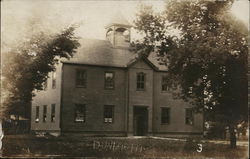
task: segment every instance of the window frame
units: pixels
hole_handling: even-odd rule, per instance
[[[39,123],[40,119],[40,113],[39,115],[40,111],[40,107],[38,106],[36,106],[35,112],[36,110],[35,119],[35,123]],[[38,120],[37,121],[37,119],[38,119]]]
[[[51,79],[52,83],[51,86],[52,84],[52,89],[55,89],[56,87],[56,77],[57,73],[56,75],[56,70],[52,72],[51,75],[52,81]]]
[[[47,111],[48,113],[47,109],[47,105],[43,105],[43,123],[46,123],[47,121]]]
[[[104,74],[104,89],[107,90],[114,90],[115,88],[115,72],[113,71],[105,71]],[[113,87],[112,88],[108,88],[107,86],[106,79],[106,73],[112,73],[113,75],[113,81],[112,84],[113,82]]]
[[[185,124],[188,125],[193,126],[194,124],[194,112],[193,108],[185,108]],[[192,117],[191,115],[192,123],[191,124],[187,122],[189,121],[187,120],[188,118],[187,114],[188,116],[188,111],[191,111],[192,115],[191,113]]]
[[[51,104],[51,122],[54,123],[55,121],[55,116],[56,108],[56,104]],[[54,118],[53,119],[53,117],[54,117]]]
[[[114,122],[114,116],[115,106],[113,105],[104,105],[103,108],[103,123],[108,124],[113,124]],[[105,119],[106,114],[105,109],[106,111],[105,107],[109,107],[112,108],[112,113],[111,111],[112,115],[112,119],[111,117],[112,121],[110,122],[106,122]]]
[[[43,84],[43,89],[45,92],[48,88],[48,79],[46,79]]]
[[[170,125],[171,120],[171,116],[170,113],[171,115],[171,111],[170,107],[161,107],[161,125]],[[164,123],[163,122],[163,110],[166,109],[168,110],[168,122]]]
[[[166,75],[162,75],[161,78],[161,90],[162,92],[166,92],[170,91],[170,90],[168,79],[165,83],[164,81],[164,77],[165,78],[169,77]],[[165,84],[167,88],[166,89],[165,91],[163,88],[163,87]]]
[[[136,90],[139,91],[145,91],[146,89],[146,73],[142,72],[137,72],[136,75]],[[138,88],[138,83],[142,84],[142,81],[138,81],[138,77],[139,75],[143,75],[144,80],[143,83],[143,88]]]
[[[74,122],[77,123],[85,123],[86,121],[86,104],[82,104],[76,103],[74,105]],[[76,114],[77,106],[83,107],[83,121],[76,121],[77,113]]]
[[[78,88],[86,88],[87,86],[87,73],[86,69],[76,69],[75,76],[75,87]],[[83,78],[78,78],[78,73],[82,73],[80,72],[84,72],[84,74]],[[83,85],[77,84],[80,82],[77,80],[81,80],[79,81],[84,80],[83,82],[84,84]]]

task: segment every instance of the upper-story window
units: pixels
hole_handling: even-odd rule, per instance
[[[162,78],[161,87],[162,91],[169,91],[169,81],[167,76],[162,76]]]
[[[55,104],[52,104],[51,107],[51,122],[55,122]]]
[[[85,104],[75,104],[75,122],[85,122],[86,114],[86,109]]]
[[[136,77],[137,82],[136,80],[137,83],[136,84],[137,90],[145,90],[145,79],[146,81],[145,77],[145,73],[141,72],[139,73],[137,73],[137,79]]]
[[[86,70],[76,70],[76,87],[86,87],[86,81],[87,77]]]
[[[37,124],[39,121],[39,106],[36,106],[36,110],[35,121]]]
[[[56,71],[52,72],[52,89],[55,89],[56,87]]]
[[[192,108],[186,108],[185,115],[185,123],[188,125],[193,125],[194,121],[194,113]]]
[[[164,124],[169,124],[170,122],[170,108],[161,108],[161,123]]]
[[[114,89],[114,72],[105,72],[105,89]]]
[[[43,89],[46,90],[47,90],[48,85],[48,81],[47,78],[43,84]]]

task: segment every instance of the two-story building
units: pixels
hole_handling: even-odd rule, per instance
[[[81,45],[74,57],[68,60],[61,60],[57,67],[55,72],[51,73],[45,85],[45,90],[37,92],[32,102],[31,128],[34,131],[66,133],[80,133],[87,136],[97,135],[108,136],[152,135],[159,136],[187,136],[191,135],[200,136],[203,134],[203,115],[200,113],[194,113],[190,104],[173,97],[168,81],[169,77],[166,67],[158,64],[153,53],[147,58],[139,56],[130,49],[130,33],[131,25],[122,17],[120,16],[113,19],[111,23],[106,26],[106,40],[96,40],[84,39],[80,40]]]

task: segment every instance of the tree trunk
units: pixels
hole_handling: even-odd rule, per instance
[[[230,147],[232,148],[236,148],[236,134],[235,130],[233,126],[230,126],[229,130],[230,128]]]

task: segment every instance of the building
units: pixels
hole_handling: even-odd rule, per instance
[[[37,92],[32,102],[31,130],[36,131],[40,131],[64,133],[80,133],[87,136],[97,135],[100,136],[129,136],[133,135],[178,136],[201,136],[203,133],[203,114],[193,113],[191,105],[179,99],[174,99],[168,84],[168,75],[167,68],[158,64],[153,53],[147,58],[139,56],[134,52],[129,50],[130,42],[130,31],[131,25],[121,16],[117,16],[106,27],[106,40],[96,40],[84,39],[80,40],[81,45],[74,57],[69,60],[63,60],[58,64],[55,72],[50,73],[50,77],[45,85],[45,90]]]

